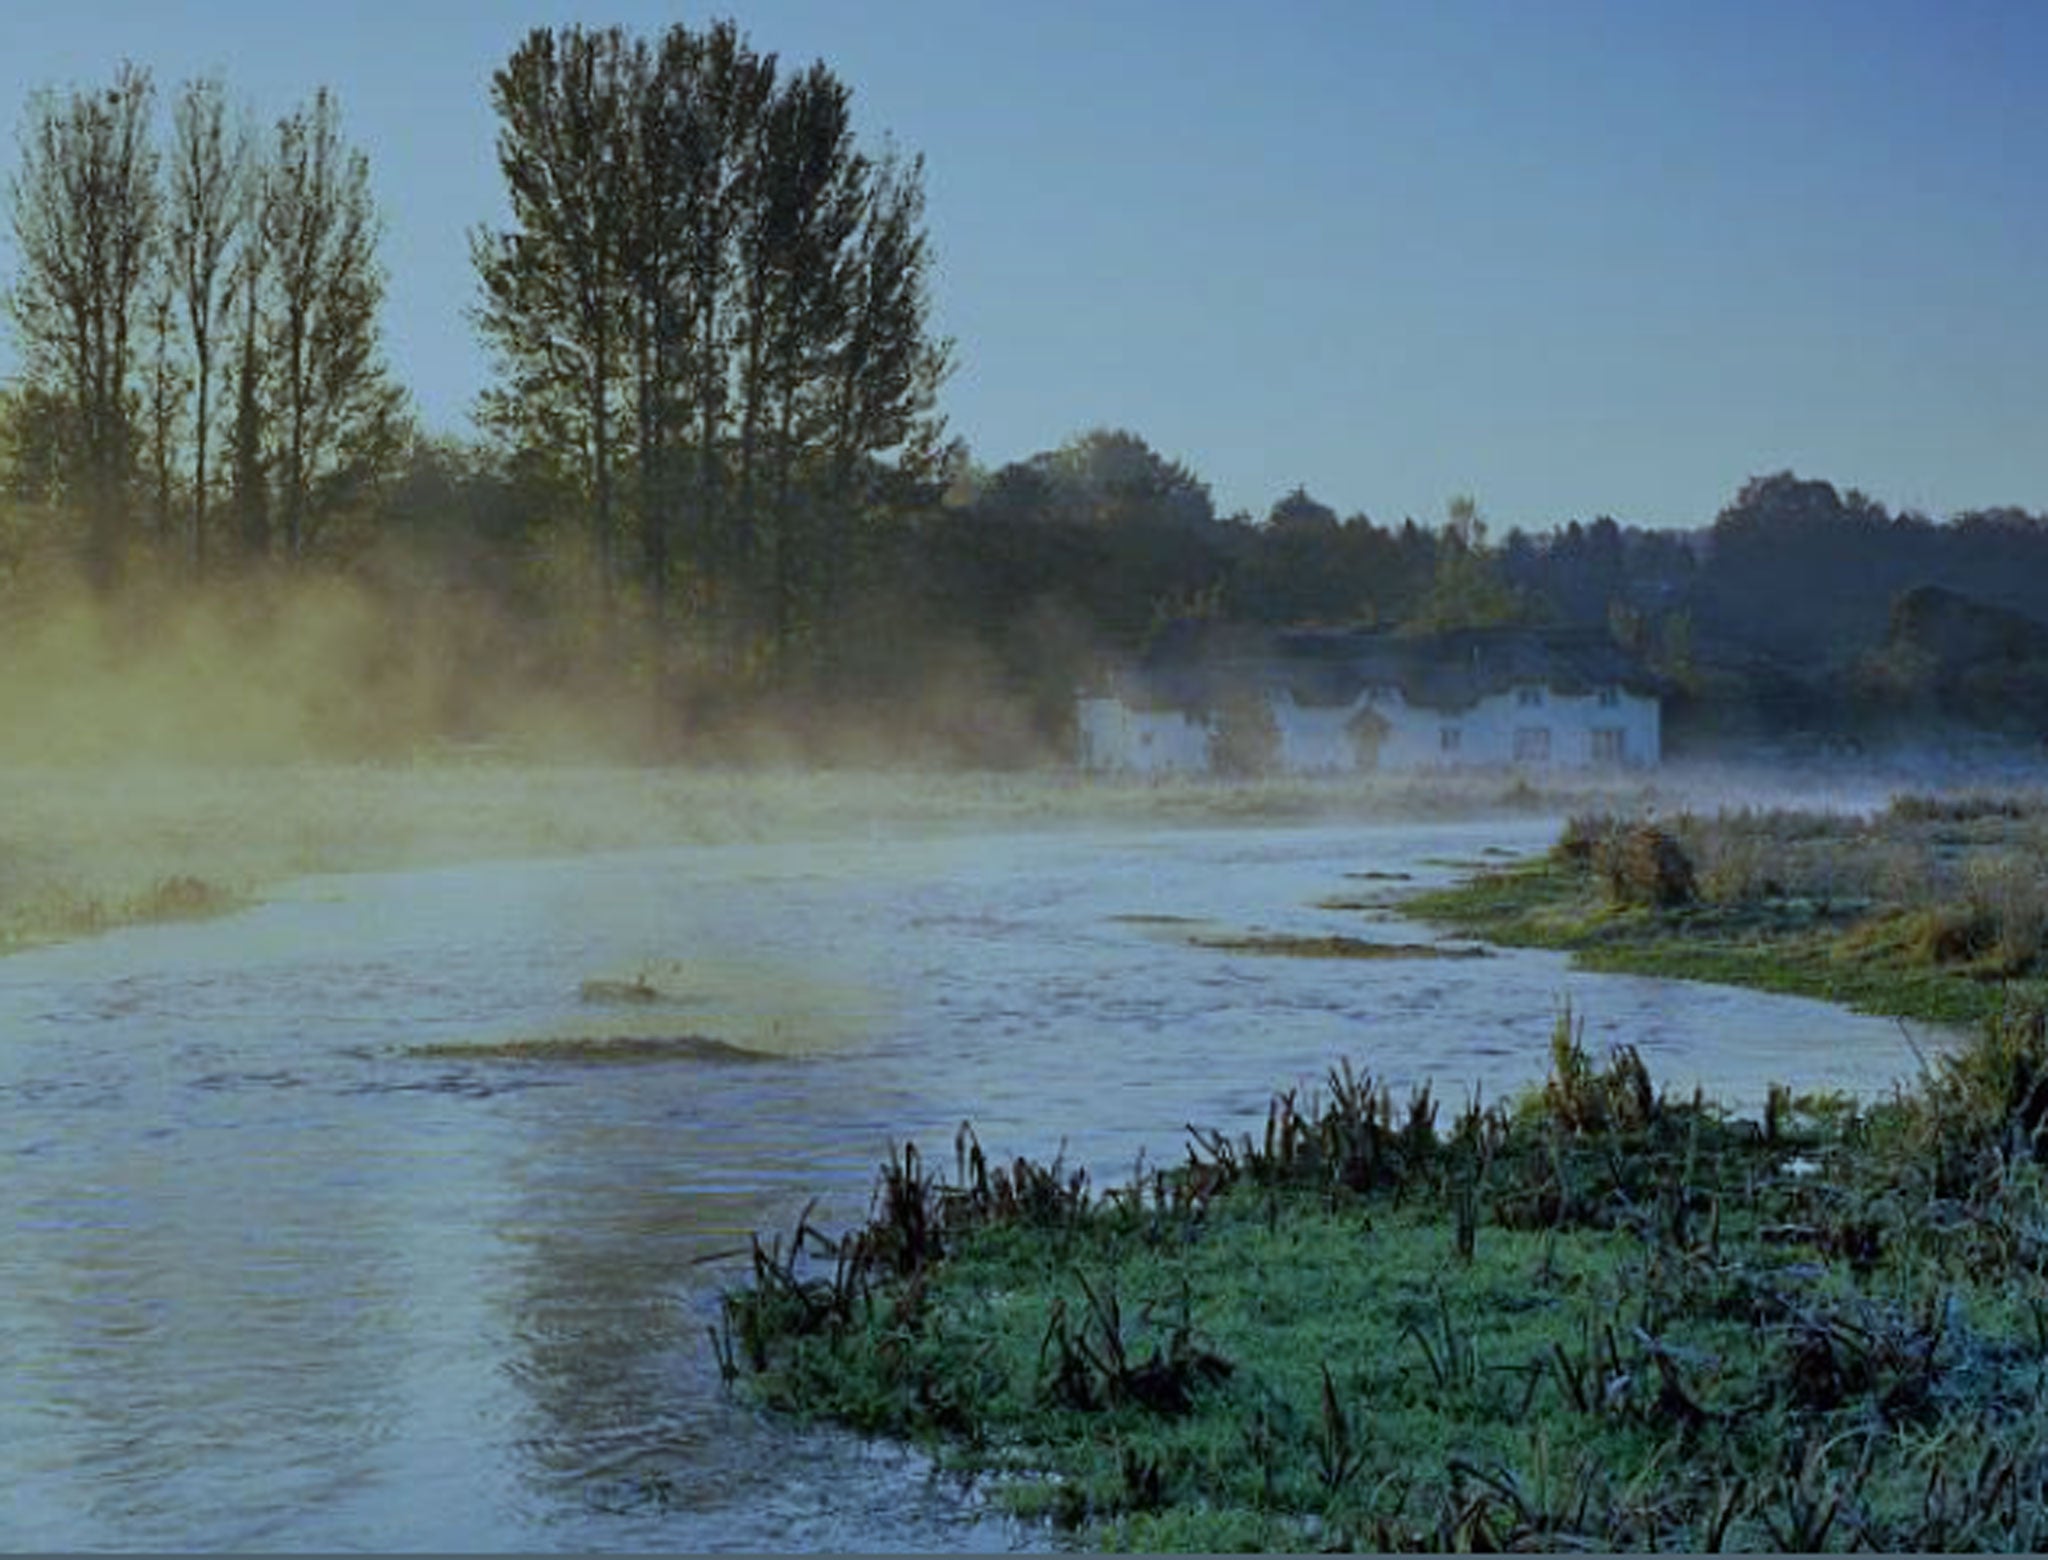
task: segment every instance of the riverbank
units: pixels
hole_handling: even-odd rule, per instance
[[[1761,1123],[1661,1093],[1632,1050],[1590,1059],[1567,1014],[1558,1027],[1548,1083],[1515,1104],[1467,1108],[1446,1124],[1426,1096],[1403,1104],[1340,1069],[1317,1099],[1277,1098],[1261,1136],[1197,1135],[1184,1164],[1097,1194],[1084,1173],[1059,1164],[993,1164],[967,1133],[944,1180],[909,1148],[884,1168],[870,1224],[835,1242],[808,1227],[755,1249],[751,1284],[727,1294],[718,1345],[727,1377],[763,1405],[936,1446],[1016,1510],[1073,1531],[1087,1547],[1155,1549],[1678,1548],[1938,1550],[2026,1547],[2047,1538],[2048,1440],[2033,1409],[2048,1384],[2048,1182],[2037,1159],[2048,1059],[2039,1018],[2000,1021],[1896,1098],[1874,1105],[1774,1093]]]
[[[293,876],[690,844],[752,843],[873,833],[1035,829],[1080,823],[1182,825],[1527,818],[1762,803],[1791,796],[1851,810],[1881,807],[1900,789],[1953,782],[1950,773],[1899,760],[1786,767],[1758,759],[1668,766],[1652,772],[1395,774],[1323,778],[1118,780],[1082,776],[1062,768],[948,773],[910,767],[820,770],[789,766],[640,765],[567,757],[555,749],[443,745],[379,762],[102,760],[0,763],[0,950],[84,935],[127,923],[232,910]]]
[[[2041,1016],[2048,808],[2038,797],[1902,797],[1867,813],[1743,810],[1641,823],[1615,812],[1580,814],[1547,857],[1397,900],[1399,911],[1497,941],[1573,949],[1590,967],[1718,980],[1976,1027],[1976,1037],[1877,1102],[1772,1089],[1759,1121],[1661,1091],[1632,1048],[1590,1058],[1569,1013],[1558,1024],[1548,1082],[1513,1102],[1446,1113],[1338,1070],[1317,1099],[1277,1098],[1259,1137],[1196,1133],[1186,1163],[1098,1194],[1080,1171],[1019,1161],[997,1168],[964,1136],[945,1180],[908,1149],[884,1169],[871,1224],[838,1241],[809,1228],[755,1250],[751,1284],[727,1295],[719,1347],[727,1378],[760,1404],[936,1446],[1017,1509],[1103,1548],[2006,1549],[2047,1539],[2048,1441],[2033,1412],[2048,1384],[2048,1048]]]
[[[504,752],[447,750],[403,763],[0,765],[0,951],[79,936],[134,922],[219,913],[247,904],[281,882],[307,874],[447,865],[489,859],[557,857],[633,848],[1037,828],[1089,822],[1187,824],[1558,815],[1576,805],[1625,805],[1643,793],[1632,780],[1539,787],[1508,776],[1471,776],[1447,785],[1407,776],[1340,782],[1100,782],[1057,770],[945,774],[912,770],[724,769],[567,762]]]
[[[2035,792],[1998,796],[1901,796],[1871,814],[1752,808],[1708,814],[1682,812],[1652,824],[1607,811],[1575,816],[1548,855],[1402,900],[1403,913],[1497,943],[1567,950],[1584,969],[1695,979],[1821,998],[1872,1013],[1955,1024],[1981,1023],[2014,1002],[2042,1004],[2048,990],[2048,800]]]

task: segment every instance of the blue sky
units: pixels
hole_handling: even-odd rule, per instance
[[[136,0],[0,1],[0,101],[11,124],[31,87],[105,81],[123,56],[153,69],[161,87],[215,69],[267,119],[322,82],[337,90],[388,217],[389,353],[430,425],[458,432],[488,371],[463,315],[474,295],[465,232],[501,214],[487,78],[530,25],[617,21],[641,30],[732,14],[764,51],[825,60],[855,87],[863,131],[926,154],[939,327],[957,339],[961,366],[945,397],[954,428],[988,464],[1019,458],[1096,424],[1130,427],[1210,480],[1221,508],[1263,511],[1297,482],[1345,513],[1437,521],[1449,494],[1471,491],[1499,531],[1607,514],[1647,524],[1705,523],[1748,475],[1787,467],[1938,514],[2003,501],[2048,511],[2048,4],[1815,0],[1209,3],[1205,0],[765,0],[701,10],[636,0],[538,7],[507,0],[362,0],[320,9],[252,0],[183,5]]]

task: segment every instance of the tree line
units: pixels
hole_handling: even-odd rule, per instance
[[[4,303],[23,361],[19,385],[0,394],[0,569],[15,563],[22,515],[36,515],[103,590],[140,556],[199,578],[271,566],[403,573],[425,601],[465,592],[497,601],[538,659],[590,652],[700,719],[768,696],[824,694],[845,710],[901,708],[943,667],[985,707],[1021,709],[1023,748],[1060,734],[1078,681],[1192,620],[1255,629],[1314,623],[1414,632],[1493,624],[1600,626],[1668,677],[1677,707],[1751,713],[1784,728],[1962,703],[1992,725],[2048,711],[2048,676],[2025,633],[1989,620],[1958,628],[1971,603],[2037,616],[2030,589],[2048,573],[2048,518],[2004,509],[1938,522],[1788,472],[1751,479],[1708,526],[1674,532],[1597,519],[1498,535],[1469,495],[1428,523],[1344,514],[1297,486],[1260,515],[1219,514],[1206,481],[1129,430],[1100,428],[991,470],[948,439],[939,403],[953,348],[933,332],[922,160],[855,134],[852,89],[821,62],[793,69],[720,21],[699,29],[539,28],[522,38],[489,83],[510,220],[470,234],[478,291],[470,316],[495,365],[472,442],[424,435],[383,360],[381,233],[369,166],[325,88],[262,129],[217,78],[182,83],[164,110],[148,72],[126,65],[107,87],[38,92],[28,107],[7,200],[17,266]],[[1943,646],[2004,645],[1998,675],[1973,681]],[[1000,758],[1001,743],[955,709],[961,750]]]
[[[386,283],[375,253],[380,232],[365,155],[344,140],[337,102],[323,88],[261,134],[232,105],[219,79],[191,80],[176,92],[166,133],[149,72],[125,65],[107,89],[39,92],[30,104],[8,199],[18,272],[6,300],[25,368],[7,422],[15,494],[59,504],[81,522],[83,562],[95,583],[110,585],[137,548],[183,557],[199,572],[219,558],[308,557],[395,459],[406,431],[404,399],[382,361],[377,318]]]
[[[1021,639],[992,627],[1010,676],[1036,689],[1048,715],[1106,644],[1121,658],[1143,659],[1155,642],[1185,643],[1190,622],[1250,631],[1312,624],[1415,633],[1472,626],[1602,630],[1663,677],[1676,735],[1709,738],[1796,734],[1854,740],[1946,720],[2034,736],[2048,727],[2048,653],[2040,588],[2048,578],[2048,516],[2006,506],[1937,520],[1916,512],[1893,513],[1861,491],[1783,472],[1748,479],[1710,523],[1684,530],[1627,525],[1607,516],[1496,537],[1470,495],[1452,497],[1439,524],[1378,523],[1362,512],[1344,516],[1300,487],[1281,496],[1264,515],[1218,515],[1200,478],[1124,430],[1095,430],[1054,451],[961,481],[952,511],[929,530],[918,562],[930,600],[997,604],[992,623],[1032,625]],[[1072,658],[1047,660],[1047,647],[1075,646]]]
[[[729,667],[796,660],[873,565],[879,534],[923,501],[946,452],[937,401],[952,349],[933,334],[922,158],[858,143],[850,87],[821,62],[792,70],[722,21],[642,38],[619,28],[534,29],[490,81],[511,224],[470,235],[480,298],[471,315],[498,371],[477,410],[493,478],[548,509],[542,571],[590,583],[603,615],[640,613],[663,639],[695,641]],[[345,558],[379,527],[404,467],[434,460],[383,360],[380,317],[386,283],[367,155],[345,139],[337,100],[325,89],[260,133],[216,78],[184,83],[164,119],[150,73],[124,65],[108,87],[40,91],[29,104],[8,203],[18,268],[5,302],[24,368],[3,409],[8,489],[68,515],[90,578],[108,586],[139,549],[206,571],[225,560]]]
[[[485,423],[510,445],[552,463],[584,501],[590,565],[606,602],[626,584],[660,627],[679,606],[709,649],[729,665],[756,647],[782,665],[832,619],[870,558],[875,533],[917,500],[944,452],[936,396],[950,365],[950,346],[932,336],[922,159],[857,145],[850,88],[821,63],[788,72],[725,21],[698,32],[676,25],[650,40],[616,29],[535,29],[492,80],[512,228],[473,235],[485,301],[476,319],[502,370],[483,407]]]

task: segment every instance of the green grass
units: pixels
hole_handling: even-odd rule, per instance
[[[1793,893],[1749,894],[1725,903],[1704,899],[1669,907],[1618,903],[1597,875],[1561,853],[1477,875],[1462,883],[1412,895],[1400,904],[1403,914],[1503,945],[1569,950],[1584,969],[1709,981],[1818,998],[1885,1015],[1967,1026],[1999,1013],[2015,994],[2037,1001],[2048,988],[2033,965],[2016,974],[2010,965],[1987,959],[1935,957],[1927,922],[1946,913],[1938,908],[1910,908],[1865,898],[1823,898]],[[1836,850],[1853,853],[1857,844],[1844,841]]]
[[[790,1247],[756,1244],[753,1283],[728,1293],[717,1344],[730,1381],[765,1406],[924,1442],[989,1480],[1008,1504],[1101,1548],[1987,1549],[2048,1541],[2048,1183],[2030,1140],[2048,1084],[2048,1044],[2038,1017],[1993,1024],[1964,1055],[1938,1063],[1913,1094],[1873,1107],[1774,1092],[1762,1123],[1661,1095],[1631,1050],[1595,1064],[1565,1018],[1546,1087],[1512,1106],[1465,1110],[1444,1130],[1426,1096],[1402,1106],[1344,1069],[1316,1099],[1276,1098],[1262,1137],[1198,1134],[1185,1165],[1096,1196],[1078,1171],[1024,1162],[994,1170],[968,1135],[945,1182],[909,1149],[885,1166],[870,1225],[834,1241],[801,1224]]]

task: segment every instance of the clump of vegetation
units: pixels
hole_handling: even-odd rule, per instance
[[[1583,815],[1570,820],[1553,852],[1554,858],[1591,873],[1603,884],[1610,904],[1668,908],[1693,903],[1700,895],[1692,858],[1673,833],[1652,823],[1623,823],[1609,816]]]
[[[0,921],[0,948],[22,947],[58,938],[96,935],[121,926],[207,918],[232,912],[248,903],[246,897],[210,880],[188,874],[176,873],[153,879],[132,892],[96,892],[55,885],[5,904]]]
[[[1477,875],[1465,884],[1408,898],[1405,910],[1499,942],[1571,949],[1590,967],[1711,979],[1838,1000],[1872,1011],[1949,1022],[1978,1022],[2004,1008],[2010,987],[2032,1002],[2048,995],[2048,802],[2036,796],[1901,797],[1875,817],[1801,810],[1744,808],[1708,815],[1683,812],[1653,825],[1598,812],[1573,817],[1547,858]]]
[[[1219,951],[1297,957],[1372,960],[1407,959],[1464,959],[1489,957],[1491,951],[1479,946],[1405,942],[1381,942],[1340,935],[1248,934],[1236,936],[1198,936],[1191,939],[1195,946]]]
[[[120,919],[134,921],[154,921],[203,918],[223,914],[243,903],[238,896],[219,885],[189,874],[174,874],[160,879],[121,908]]]
[[[1520,1100],[1442,1114],[1427,1090],[1404,1102],[1346,1066],[1313,1095],[1276,1096],[1261,1133],[1195,1132],[1185,1160],[1094,1196],[1082,1172],[1020,1160],[996,1171],[964,1128],[951,1181],[935,1177],[911,1148],[890,1157],[867,1226],[834,1241],[802,1219],[789,1246],[755,1243],[752,1282],[726,1294],[716,1340],[729,1379],[767,1404],[934,1444],[994,1481],[1013,1508],[1077,1530],[1090,1546],[1162,1549],[1979,1549],[2024,1547],[2048,1539],[2048,1438],[2034,1409],[2048,1381],[2048,1177],[2038,1153],[2048,1045],[2038,1013],[2014,1011],[1907,1091],[1872,1105],[1774,1090],[1760,1123],[1663,1093],[1632,1049],[1591,1058],[1569,1013],[1558,1021],[1549,1082]]]
[[[1905,794],[1893,798],[1888,809],[1890,818],[1907,823],[1969,823],[1988,818],[2015,821],[2039,817],[2041,802],[2014,796],[1973,792],[1948,795],[1925,795]]]
[[[691,995],[692,977],[688,966],[676,960],[655,960],[643,963],[627,975],[597,976],[584,979],[579,985],[579,1000],[586,1005],[639,1007],[686,1001]]]
[[[639,1063],[662,1062],[742,1063],[764,1060],[766,1055],[713,1037],[691,1034],[546,1036],[490,1041],[431,1042],[408,1047],[406,1055],[423,1058],[523,1062],[592,1063]]]
[[[586,1004],[613,1004],[646,1005],[660,1002],[665,994],[643,973],[624,979],[593,978],[583,981],[579,988],[579,999]]]

